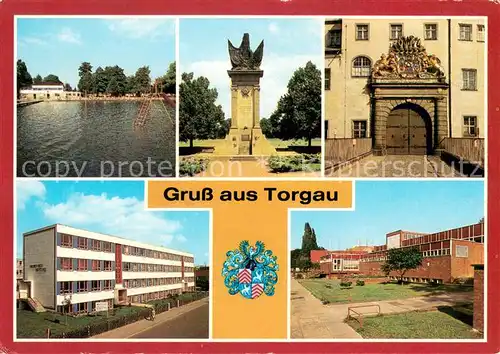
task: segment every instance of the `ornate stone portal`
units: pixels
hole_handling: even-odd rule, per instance
[[[448,107],[447,103],[448,87],[441,61],[434,55],[428,54],[418,38],[411,36],[400,38],[391,45],[388,54],[382,54],[379,60],[374,64],[370,81],[372,110],[373,112],[372,137],[374,141],[374,154],[390,154],[396,152],[402,154],[430,154],[435,150],[441,140],[448,135]],[[408,110],[408,114],[404,114],[404,110]],[[401,116],[399,120],[394,116]]]
[[[232,67],[227,73],[231,79],[231,125],[229,133],[226,138],[227,142],[225,152],[230,155],[271,155],[276,153],[275,149],[264,136],[260,127],[260,78],[263,77],[263,72],[260,68],[263,55],[264,44],[263,40],[254,52],[250,48],[250,43],[249,34],[245,33],[239,48],[233,46],[228,39],[228,45],[229,55]]]

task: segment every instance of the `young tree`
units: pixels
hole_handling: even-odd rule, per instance
[[[260,126],[262,130],[262,132],[265,136],[267,138],[274,138],[274,134],[273,127],[271,123],[270,119],[266,118],[261,118],[260,121]]]
[[[41,84],[39,83],[43,82],[43,78],[38,74],[33,80],[33,84]]]
[[[277,110],[269,117],[275,133],[276,137],[286,140],[291,139],[307,139],[309,147],[311,145],[312,139],[320,136],[321,130],[321,72],[310,60],[305,66],[296,70],[292,76],[287,86],[288,90],[286,94],[279,99]]]
[[[169,68],[166,74],[161,78],[160,78],[162,82],[162,89],[161,87],[162,92],[171,94],[175,94],[176,92],[176,62],[172,62],[169,66]]]
[[[19,99],[21,87],[22,88],[23,88],[32,84],[32,78],[28,70],[26,65],[23,61],[19,59],[17,62],[17,96]]]
[[[78,87],[79,91],[85,94],[89,93],[94,92],[93,81],[92,69],[92,65],[88,62],[83,62],[80,66],[78,70],[80,79],[78,83]]]
[[[61,81],[58,76],[53,74],[48,74],[43,80],[44,82],[51,83],[61,83]]]
[[[406,272],[409,270],[418,268],[421,265],[423,258],[422,254],[417,247],[405,247],[403,248],[395,248],[389,249],[387,255],[387,259],[381,268],[383,272],[387,275],[391,272],[395,272],[399,273],[399,283],[403,283],[403,278]]]
[[[101,67],[98,67],[93,75],[92,84],[93,82],[93,88],[92,92],[95,94],[99,95],[105,93],[107,89],[109,81],[104,71]]]
[[[148,66],[145,66],[138,69],[135,74],[135,82],[137,90],[142,93],[146,93],[150,92],[151,86],[150,70]]]
[[[179,89],[181,98],[179,109],[179,125],[180,141],[190,141],[190,147],[193,147],[193,143],[194,139],[211,139],[216,138],[218,133],[225,122],[224,113],[220,105],[216,105],[216,101],[218,94],[216,88],[210,88],[210,83],[208,79],[204,77],[199,77],[195,79],[193,73],[184,73],[182,76],[182,82]]]

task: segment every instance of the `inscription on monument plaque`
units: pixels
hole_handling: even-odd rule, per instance
[[[251,97],[240,97],[238,101],[237,116],[237,120],[238,128],[242,129],[246,127],[249,128],[253,128],[253,108],[252,101]]]
[[[250,136],[249,134],[245,134],[241,136],[241,140],[244,141],[250,141]]]

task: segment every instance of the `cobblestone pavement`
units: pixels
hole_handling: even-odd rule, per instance
[[[330,172],[325,172],[325,177],[410,177],[418,178],[427,177],[445,177],[449,178],[454,177],[466,177],[453,167],[448,165],[436,156],[427,156],[423,155],[419,156],[405,155],[387,155],[383,156],[370,156],[350,164],[348,164],[336,171]]]

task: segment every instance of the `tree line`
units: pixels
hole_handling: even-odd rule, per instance
[[[126,94],[133,94],[138,95],[151,92],[154,88],[154,83],[151,79],[151,72],[148,66],[141,67],[132,75],[127,76],[124,72],[124,69],[117,65],[103,68],[99,67],[93,72],[93,66],[88,62],[83,62],[78,69],[79,77],[80,78],[76,88],[72,88],[70,84],[64,84],[66,91],[76,91],[77,89],[85,95],[92,94],[98,95],[107,94],[114,96],[122,96]],[[43,78],[39,74],[32,78],[25,63],[20,58],[17,62],[17,97],[22,88],[43,82],[52,83],[63,83],[56,74],[50,74]],[[176,90],[176,63],[174,62],[169,65],[167,73],[161,77],[157,78],[158,86],[158,92],[170,93],[175,94]]]
[[[310,147],[312,139],[320,137],[321,129],[321,71],[311,62],[307,62],[305,66],[299,68],[294,72],[287,85],[287,93],[280,98],[274,111],[268,119],[262,118],[259,123],[266,138],[276,138],[284,140],[297,139],[306,139]],[[191,148],[195,139],[209,139],[224,138],[229,131],[230,123],[230,118],[226,118],[221,106],[216,104],[218,93],[216,88],[211,87],[208,79],[202,76],[195,78],[193,73],[182,73],[182,81],[179,86],[180,97],[179,118],[180,140],[185,142],[189,141]]]

